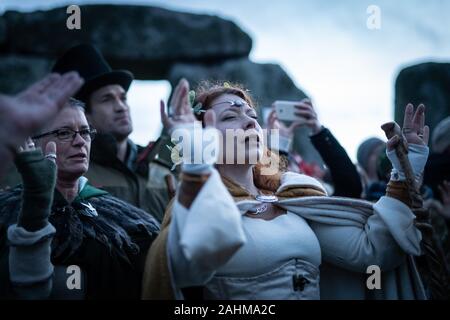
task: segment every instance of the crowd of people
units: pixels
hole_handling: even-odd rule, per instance
[[[204,82],[192,91],[186,79],[181,79],[172,92],[168,109],[161,100],[161,118],[164,129],[159,139],[141,147],[128,138],[134,129],[126,96],[134,75],[126,70],[113,70],[98,50],[91,45],[79,45],[70,49],[55,62],[51,74],[16,95],[0,95],[0,251],[0,299],[7,299],[275,299],[450,299],[450,236],[450,117],[443,119],[431,134],[425,123],[425,105],[407,105],[401,130],[391,134],[385,129],[388,139],[369,138],[359,146],[356,165],[329,129],[321,123],[309,98],[295,102],[295,117],[290,124],[280,120],[274,107],[265,123],[259,121],[257,107],[249,91],[237,84]],[[323,164],[306,163],[292,147],[295,131],[301,125],[310,128],[310,141],[323,159]],[[424,242],[431,238],[435,239],[431,252],[437,253],[441,279],[436,290],[435,272],[437,267],[428,263]],[[175,169],[157,157],[159,149],[168,147],[179,152],[180,161]],[[375,288],[368,286],[367,269],[376,265],[381,272]],[[69,268],[75,266],[79,273],[76,285],[68,286]],[[278,132],[278,143],[268,143],[263,128]],[[423,199],[423,210],[428,216],[417,218],[417,198]],[[180,150],[173,147],[180,132],[184,133]],[[228,133],[244,132],[243,136]]]

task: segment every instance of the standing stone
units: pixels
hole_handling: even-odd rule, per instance
[[[4,47],[7,40],[7,35],[6,24],[5,20],[1,15],[0,17],[0,52],[2,49],[2,47]]]
[[[128,69],[133,72],[138,79],[162,79],[173,61],[218,61],[231,58],[248,56],[252,46],[252,39],[234,23],[216,16],[178,12],[149,6],[109,5],[81,5],[81,30],[70,30],[66,28],[66,21],[69,16],[66,12],[67,6],[45,11],[38,11],[27,13],[8,11],[3,16],[10,33],[7,47],[1,51],[5,52],[40,55],[52,58],[56,58],[73,46],[80,43],[91,43],[101,51],[114,68]]]
[[[416,108],[420,103],[424,103],[426,107],[426,124],[430,126],[430,133],[434,129],[438,122],[450,115],[450,63],[424,63],[412,66],[402,70],[397,77],[395,85],[395,121],[400,124],[403,124],[404,109],[407,104],[412,103]]]
[[[238,83],[249,89],[251,94],[255,98],[258,105],[262,107],[270,107],[271,103],[278,99],[289,100],[301,100],[307,96],[299,89],[295,85],[283,69],[278,64],[260,64],[252,62],[247,59],[236,59],[217,64],[198,64],[178,63],[173,66],[168,75],[168,79],[172,86],[175,86],[179,80],[183,77],[189,80],[193,87],[199,84],[201,81],[224,82]]]
[[[0,55],[0,92],[3,93],[14,94],[22,90],[48,73],[51,61],[43,58],[17,55],[8,55],[4,56]]]

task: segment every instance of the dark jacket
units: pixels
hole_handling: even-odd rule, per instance
[[[438,186],[442,184],[444,180],[450,181],[450,155],[433,153],[429,156],[424,172],[424,184],[432,189],[433,197],[437,200],[442,201]],[[441,220],[441,226],[437,228],[437,232],[444,228],[443,224],[446,224],[446,233],[450,232],[450,220],[445,218],[442,224]],[[441,240],[445,248],[450,248],[450,238],[448,235],[445,240]],[[446,253],[450,263],[450,251],[447,250]],[[437,221],[440,219],[434,219]]]
[[[51,262],[55,267],[75,265],[80,267],[86,277],[85,298],[90,299],[120,298],[125,299],[139,299],[141,291],[141,282],[145,257],[152,242],[159,232],[159,223],[149,214],[94,187],[87,185],[72,203],[68,204],[61,194],[55,189],[53,202],[49,222],[55,227],[56,231],[51,243]],[[7,230],[9,226],[16,223],[21,205],[22,186],[19,186],[6,192],[0,193],[0,298],[14,298],[14,291],[10,282],[9,269],[9,246],[7,242]],[[86,207],[82,203],[90,203],[95,209],[98,215],[94,217],[85,214]],[[62,297],[50,296],[57,299]]]
[[[319,133],[310,137],[312,143],[322,158],[324,162],[329,169],[335,190],[333,195],[354,198],[361,198],[362,186],[360,178],[355,165],[352,162],[345,150],[327,128],[323,128]]]
[[[441,200],[441,197],[439,192],[438,187],[444,180],[450,181],[450,155],[433,153],[429,156],[424,172],[424,183],[432,189],[434,197]]]
[[[152,214],[156,218],[161,222],[166,207],[170,199],[168,194],[167,187],[162,187],[161,184],[155,185],[149,181],[149,161],[146,155],[148,149],[135,145],[130,139],[128,143],[127,160],[125,164],[116,157],[117,151],[116,142],[112,135],[98,134],[92,142],[89,169],[85,175],[93,186],[107,191],[114,196]]]

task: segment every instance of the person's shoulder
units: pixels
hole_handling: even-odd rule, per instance
[[[89,200],[97,211],[99,215],[107,216],[115,220],[122,221],[129,220],[136,221],[140,221],[152,224],[159,225],[156,219],[152,214],[137,207],[112,195],[108,193],[99,195]]]
[[[115,211],[119,210],[134,211],[142,211],[142,210],[127,202],[116,197],[109,193],[103,193],[105,194],[100,194],[90,199],[89,200],[89,201],[94,202],[96,206],[103,207],[109,207]]]
[[[323,184],[318,180],[310,176],[303,174],[288,171],[283,173],[281,177],[280,185],[277,191],[278,195],[289,190],[297,189],[310,190],[312,195],[327,195],[327,192]]]

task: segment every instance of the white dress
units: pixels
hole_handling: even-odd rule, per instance
[[[259,202],[246,200],[236,204],[222,182],[218,173],[214,171],[193,202],[189,210],[176,201],[173,208],[167,248],[173,287],[177,298],[183,298],[181,288],[193,286],[203,286],[205,299],[320,299],[320,281],[319,268],[322,259],[338,267],[354,272],[363,273],[369,265],[377,264],[385,274],[393,274],[405,261],[407,255],[420,255],[421,234],[414,225],[414,216],[408,207],[396,199],[384,197],[374,205],[366,201],[324,197],[309,197],[281,200],[277,204],[289,212],[271,220],[253,219],[242,214]],[[278,191],[294,186],[316,186],[320,185],[315,179],[302,175],[287,173],[282,178],[282,184]],[[417,293],[403,293],[401,298],[416,298]],[[410,289],[420,292],[418,298],[424,298],[423,287]],[[398,297],[398,293],[389,292],[385,297]]]

